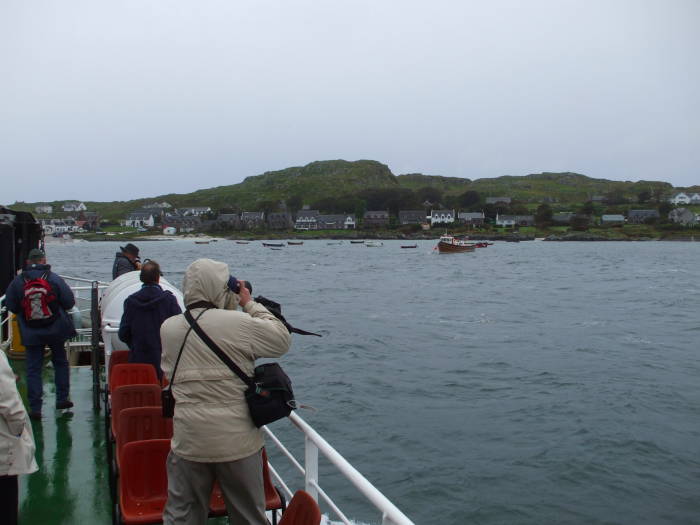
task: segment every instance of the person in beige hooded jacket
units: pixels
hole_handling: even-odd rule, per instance
[[[261,451],[264,443],[262,431],[254,426],[244,396],[246,386],[191,329],[183,314],[166,319],[160,331],[163,350],[161,364],[164,374],[173,385],[172,389],[175,400],[174,427],[171,452],[168,458],[168,499],[164,513],[164,524],[198,524],[206,522],[210,496],[214,480],[219,481],[231,522],[239,524],[266,524]],[[263,306],[251,299],[249,291],[241,284],[240,296],[228,289],[229,269],[227,264],[207,259],[198,259],[187,268],[183,282],[184,302],[206,334],[251,378],[258,357],[280,357],[288,351],[292,338],[285,326]],[[173,379],[173,370],[182,347],[182,351]],[[243,311],[236,310],[238,304]]]
[[[38,470],[35,458],[35,446],[31,427],[26,411],[16,387],[16,378],[11,368],[4,352],[0,349],[0,514],[2,523],[16,524],[18,516],[18,474],[29,474]]]

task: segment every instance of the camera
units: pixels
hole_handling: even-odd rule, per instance
[[[228,282],[228,287],[233,293],[240,294],[240,282],[235,277],[230,275]],[[249,281],[245,281],[245,286],[249,291],[252,295],[252,285]]]

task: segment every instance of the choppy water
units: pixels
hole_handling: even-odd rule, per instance
[[[700,268],[700,243],[500,243],[472,254],[438,255],[432,251],[433,242],[419,242],[419,249],[401,250],[399,241],[385,241],[381,248],[313,241],[274,252],[257,242],[242,246],[226,240],[204,246],[184,241],[140,243],[142,256],[161,261],[168,279],[179,285],[186,266],[198,256],[228,261],[235,276],[252,281],[257,292],[282,302],[285,315],[296,326],[325,334],[322,339],[298,336],[282,363],[294,381],[297,398],[319,410],[299,414],[307,420],[416,523],[540,524],[545,523],[700,523]],[[49,260],[60,273],[109,280],[116,242],[48,245]],[[322,467],[321,483],[351,517],[376,524],[381,518]],[[272,429],[291,441],[296,434],[283,423],[276,423]],[[283,461],[273,453],[273,464],[282,468]]]

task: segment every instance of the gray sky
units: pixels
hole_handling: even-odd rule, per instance
[[[88,0],[2,0],[0,7],[0,203],[61,199],[122,200],[237,183],[247,176],[323,159],[373,159],[386,163],[395,174],[414,172],[472,178],[550,171],[571,171],[614,180],[665,180],[677,186],[700,184],[700,0],[600,0],[366,1],[122,0],[115,2]]]

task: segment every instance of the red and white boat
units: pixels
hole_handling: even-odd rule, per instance
[[[441,235],[437,247],[439,253],[452,253],[473,252],[477,246],[473,243],[471,243],[464,240],[458,239],[451,235]]]

